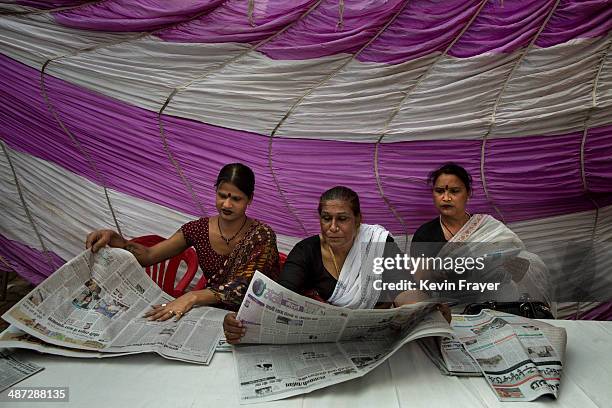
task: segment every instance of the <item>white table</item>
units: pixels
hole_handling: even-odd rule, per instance
[[[451,407],[455,408],[502,407],[509,408],[549,406],[575,408],[612,407],[612,322],[574,321],[549,321],[549,323],[566,328],[568,333],[567,359],[558,400],[549,399],[526,403],[500,403],[483,378],[443,377],[416,344],[409,344],[395,354],[386,362],[364,377],[303,395],[269,403],[264,406],[297,408],[308,407]],[[216,353],[210,366],[201,366],[167,360],[155,355],[137,355],[114,358],[87,360],[39,354],[21,350],[20,355],[30,361],[45,367],[43,371],[17,384],[25,387],[70,387],[70,402],[66,403],[3,403],[3,407],[31,407],[59,406],[95,408],[124,407],[136,408],[173,407],[213,407],[226,408],[239,406],[237,394],[237,379],[231,353]],[[264,404],[250,404],[254,407]]]

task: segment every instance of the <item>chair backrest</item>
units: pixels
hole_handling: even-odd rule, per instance
[[[282,273],[283,268],[287,258],[287,254],[280,252],[279,253],[279,258],[280,270]]]
[[[165,292],[174,297],[178,297],[184,294],[188,286],[195,276],[198,269],[198,259],[197,254],[192,246],[181,253],[173,257],[168,260],[162,261],[157,264],[145,267],[145,270],[148,276]],[[148,235],[132,239],[132,241],[148,247],[151,247],[165,240],[164,238],[156,235]],[[181,262],[185,262],[187,266],[185,274],[175,286],[175,282],[178,269]],[[198,281],[194,290],[203,289],[206,285],[206,279],[204,276]]]

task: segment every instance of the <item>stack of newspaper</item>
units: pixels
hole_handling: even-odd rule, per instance
[[[385,361],[407,342],[427,336],[451,336],[452,330],[434,303],[422,303],[394,309],[352,310],[321,303],[289,291],[262,274],[255,273],[237,316],[246,328],[246,334],[234,349],[235,362],[239,379],[239,392],[242,403],[270,401],[304,393],[363,376]]]
[[[121,249],[104,248],[95,254],[86,250],[59,269],[1,317],[12,325],[0,335],[0,347],[26,348],[48,353],[74,357],[111,357],[144,352],[155,352],[166,358],[201,364],[209,363],[222,336],[222,321],[227,311],[210,307],[199,307],[192,310],[177,322],[173,319],[162,322],[150,321],[143,317],[152,305],[171,302],[173,298],[161,290],[147,275],[131,253]]]
[[[420,340],[419,344],[441,372],[447,375],[468,376],[484,376],[501,401],[532,401],[543,395],[552,395],[557,398],[567,341],[566,330],[543,322],[505,313],[484,309],[479,315],[454,315],[451,324],[454,330],[453,337],[439,341],[428,339]]]

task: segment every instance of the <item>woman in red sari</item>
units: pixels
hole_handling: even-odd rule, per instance
[[[275,234],[269,226],[246,215],[246,211],[253,199],[255,180],[254,174],[250,168],[240,163],[225,165],[221,170],[216,181],[216,208],[219,214],[212,217],[204,217],[184,225],[168,239],[161,242],[152,247],[147,247],[127,240],[113,230],[97,230],[87,235],[86,246],[95,252],[106,245],[125,249],[131,252],[143,267],[152,265],[181,253],[190,246],[194,246],[197,253],[200,267],[208,281],[208,288],[201,290],[189,292],[169,303],[155,306],[145,315],[151,320],[166,320],[174,316],[178,319],[196,305],[212,305],[230,310],[237,310],[256,269],[275,280],[279,274],[279,259]]]

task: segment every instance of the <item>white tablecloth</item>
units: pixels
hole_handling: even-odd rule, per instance
[[[460,378],[443,376],[415,344],[409,344],[395,354],[386,362],[364,377],[303,395],[265,404],[251,404],[242,406],[300,407],[438,407],[469,408],[502,406],[508,408],[549,406],[575,408],[612,407],[612,322],[572,321],[548,321],[553,324],[568,329],[568,344],[559,400],[543,399],[528,403],[500,403],[483,378]],[[87,360],[39,354],[34,352],[20,351],[20,357],[45,367],[43,371],[17,384],[24,387],[69,387],[70,403],[1,403],[5,407],[24,408],[28,406],[39,407],[52,406],[85,407],[90,408],[135,407],[187,407],[226,408],[240,406],[237,394],[237,378],[231,353],[216,353],[210,366],[201,366],[167,360],[155,355],[138,355],[114,358]]]

